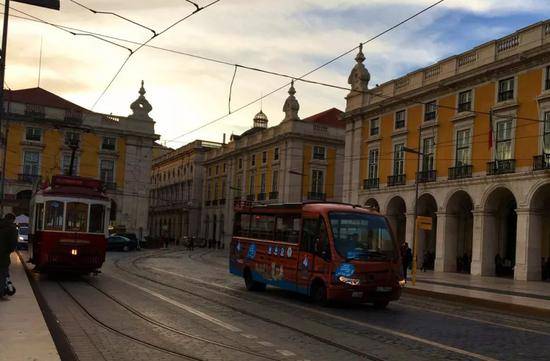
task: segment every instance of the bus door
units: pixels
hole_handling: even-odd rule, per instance
[[[326,225],[322,217],[308,218],[304,217],[303,221],[302,238],[300,244],[300,252],[298,262],[298,276],[297,274],[298,287],[309,291],[310,283],[315,276],[321,276],[326,282],[329,279],[322,276],[327,274],[330,266],[330,250]]]

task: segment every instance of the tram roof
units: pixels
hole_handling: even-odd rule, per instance
[[[52,197],[83,198],[87,198],[97,200],[107,201],[110,199],[104,194],[101,181],[95,179],[82,177],[66,176],[57,175],[52,177],[52,183],[43,189],[38,191],[37,195]]]

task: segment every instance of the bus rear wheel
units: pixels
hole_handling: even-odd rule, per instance
[[[266,288],[266,284],[260,282],[254,281],[251,273],[250,270],[246,270],[244,274],[244,276],[245,286],[248,291],[264,291]]]

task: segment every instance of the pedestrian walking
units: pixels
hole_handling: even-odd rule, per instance
[[[403,276],[406,281],[407,278],[408,258],[407,253],[408,246],[407,242],[404,242],[401,246],[401,256],[402,260]]]
[[[13,214],[9,213],[0,221],[0,297],[6,295],[12,296],[15,292],[15,288],[10,280],[9,267],[11,262],[10,257],[11,253],[15,251],[17,246],[18,234],[16,226],[14,222],[16,217]]]

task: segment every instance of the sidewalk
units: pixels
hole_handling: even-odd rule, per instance
[[[537,314],[550,315],[550,282],[520,281],[504,278],[475,276],[464,274],[427,271],[417,273],[417,281],[414,287],[409,276],[405,292],[443,298],[451,300],[460,300],[485,306]]]
[[[49,361],[60,361],[59,356],[36,299],[22,264],[16,254],[12,253],[11,258],[12,264],[10,268],[11,278],[17,290],[14,296],[0,299],[0,361],[22,361],[26,360]]]

